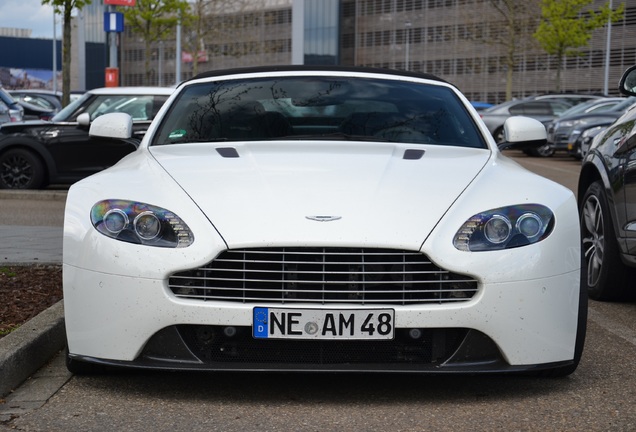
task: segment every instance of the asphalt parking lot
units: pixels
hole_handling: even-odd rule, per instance
[[[57,356],[0,404],[0,428],[30,431],[107,430],[208,431],[344,431],[430,431],[451,430],[474,431],[636,431],[636,373],[632,365],[636,352],[636,303],[608,303],[590,302],[588,333],[582,361],[576,372],[567,378],[555,379],[509,376],[445,376],[344,374],[164,373],[147,372],[121,373],[98,376],[71,376],[66,372],[62,356]],[[580,162],[560,155],[546,159],[529,158],[511,151],[510,156],[527,168],[575,190]],[[18,214],[25,203],[14,202],[11,214]],[[46,220],[52,221],[57,203],[48,208]],[[0,216],[4,224],[6,205],[1,205]],[[11,225],[23,226],[19,218],[11,220]]]

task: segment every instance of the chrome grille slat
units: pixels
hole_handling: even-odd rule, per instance
[[[205,288],[193,288],[199,290],[208,289],[212,289],[220,291],[258,291],[274,293],[279,291],[274,289],[256,288],[251,289],[249,288],[233,288],[214,286],[209,286]],[[409,290],[409,293],[416,293],[420,294],[425,293],[448,293],[453,292],[456,290],[448,289],[441,289],[427,290],[421,289],[423,290]],[[286,289],[286,293],[321,293],[323,290],[314,290],[306,289],[300,290]],[[353,292],[349,290],[331,290],[328,292],[335,294],[350,294]],[[395,293],[395,290],[374,290],[373,294],[386,294]],[[192,287],[184,286],[172,285],[173,288],[187,288],[192,289]]]
[[[216,300],[246,303],[311,303],[324,304],[337,303],[362,304],[366,303],[396,305],[406,304],[458,302],[470,300],[477,291],[477,281],[465,275],[455,274],[436,266],[425,255],[415,252],[384,249],[326,248],[271,248],[267,249],[248,249],[224,251],[213,261],[199,268],[180,272],[169,277],[169,287],[176,297],[197,300]]]
[[[431,271],[385,271],[383,272],[375,271],[306,271],[268,270],[256,270],[252,272],[265,273],[294,274],[324,274],[333,275],[356,274],[368,274],[372,275],[374,274],[378,275],[387,274],[432,274],[447,273],[449,272]],[[244,272],[244,269],[210,269],[210,271],[227,272]]]
[[[245,297],[239,296],[235,297],[221,296],[215,297],[203,295],[196,296],[190,295],[187,299],[195,299],[209,301],[215,300],[224,301],[237,301],[242,303],[263,302],[262,298],[258,297]],[[361,301],[354,299],[346,299],[336,302],[328,302],[332,304],[336,303],[349,304],[359,304]],[[376,300],[366,300],[365,303],[370,304],[387,304],[386,300],[382,299]],[[462,298],[451,298],[445,299],[445,303],[456,302],[462,302],[467,300]],[[303,299],[286,299],[286,303],[307,303],[307,301]],[[439,299],[426,299],[417,303],[438,303]],[[271,303],[271,299],[267,301]]]
[[[317,281],[313,280],[293,279],[243,279],[244,282],[267,283],[287,283],[318,284],[336,285],[340,284],[361,285],[378,285],[387,284],[387,281],[361,281],[339,280],[323,280]],[[427,284],[440,283],[440,281],[401,281],[397,280],[392,283],[399,283],[401,282],[411,284]],[[236,281],[236,279],[228,278],[218,278],[214,278],[215,281],[226,281],[224,282]],[[469,282],[473,280],[467,279],[465,280],[453,280],[453,282]],[[194,278],[192,279],[205,280],[209,280],[204,278]]]

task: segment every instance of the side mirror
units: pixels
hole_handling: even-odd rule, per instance
[[[78,125],[84,127],[88,127],[90,124],[90,115],[87,113],[83,113],[79,115],[78,115],[77,119]]]
[[[521,116],[512,116],[507,119],[504,124],[504,141],[498,144],[501,150],[510,148],[513,149],[528,149],[541,147],[547,143],[547,132],[545,126],[539,121],[532,118]]]
[[[119,139],[128,139],[132,137],[132,127],[133,123],[132,118],[129,114],[123,113],[109,113],[98,117],[92,122],[89,131],[89,135],[92,137],[110,138]]]
[[[623,94],[630,96],[636,96],[636,66],[632,66],[625,71],[619,83],[619,91]]]

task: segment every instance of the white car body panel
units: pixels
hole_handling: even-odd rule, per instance
[[[250,325],[252,306],[192,302],[171,297],[164,281],[174,271],[207,263],[225,248],[223,228],[218,234],[209,222],[172,180],[157,175],[160,169],[144,151],[128,156],[124,162],[70,189],[69,196],[73,202],[84,202],[84,206],[67,210],[64,243],[65,277],[82,287],[83,294],[69,297],[66,317],[71,339],[70,351],[100,358],[133,360],[151,335],[169,325],[189,323],[206,323],[212,325]],[[567,222],[576,217],[572,194],[564,188],[519,168],[517,164],[498,154],[487,162],[491,166],[472,184],[446,216],[446,223],[434,230],[421,249],[441,266],[459,272],[481,275],[480,294],[467,304],[457,305],[412,306],[396,308],[396,326],[447,326],[476,328],[494,338],[510,362],[517,364],[560,361],[571,357],[573,347],[566,342],[575,336],[579,278],[578,227]],[[101,194],[99,176],[125,176],[131,169],[142,172],[140,178],[164,179],[153,189],[123,181],[114,181],[111,192],[120,198],[149,202],[163,207],[184,209],[188,215],[187,222],[196,234],[194,245],[184,249],[156,249],[150,264],[143,246],[117,243],[93,230],[85,215]],[[506,184],[516,184],[516,195],[526,202],[547,202],[568,228],[538,244],[516,249],[481,253],[468,253],[457,250],[449,240],[466,219],[480,210],[512,204],[501,199],[507,195]],[[381,208],[365,208],[361,213],[369,233],[366,239],[350,224],[343,229],[335,222],[316,222],[305,219],[305,214],[315,214],[313,203],[301,200],[301,204],[289,202],[284,212],[273,214],[274,225],[267,230],[271,235],[258,242],[239,241],[229,247],[288,245],[352,245],[365,246],[379,244],[418,249],[438,221],[432,221],[413,241],[399,236],[399,232],[412,232],[422,227],[403,228],[404,221],[383,228],[385,217]],[[211,193],[212,183],[192,192],[199,206],[213,214],[214,202],[226,202],[227,197]],[[234,223],[225,220],[230,239],[237,235],[241,226],[249,226],[240,213],[254,213],[238,204],[252,198],[238,195],[232,199],[240,210]],[[292,223],[293,218],[315,228],[317,235],[299,237]],[[238,183],[252,181],[243,177],[245,170],[215,167],[225,173],[226,182],[233,170]],[[334,200],[349,210],[349,191],[342,191],[340,200]],[[307,194],[305,180],[297,173],[298,194]],[[560,313],[535,315],[537,309],[553,308]],[[224,159],[217,155],[221,164],[236,165],[237,159]],[[117,320],[109,320],[107,316],[114,307],[118,310]],[[110,322],[95,335],[96,322]],[[421,205],[415,211],[425,213],[433,206]],[[333,202],[334,214],[347,214]],[[101,261],[94,262],[94,250],[100,250]],[[161,152],[160,160],[168,158],[170,152]],[[289,224],[293,236],[284,233]],[[436,213],[438,219],[445,213],[445,209]],[[203,166],[209,159],[201,156]],[[483,159],[483,151],[474,156]],[[369,189],[378,190],[374,183]]]

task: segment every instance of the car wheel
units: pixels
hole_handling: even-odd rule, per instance
[[[495,138],[496,143],[501,143],[505,141],[504,131],[503,127],[498,127],[493,134],[494,140]]]
[[[550,144],[546,144],[542,146],[537,148],[529,149],[529,154],[536,157],[549,157],[553,156],[555,152],[553,147]]]
[[[598,181],[591,184],[584,195],[580,212],[580,218],[582,249],[584,271],[582,275],[582,281],[592,299],[605,301],[612,300],[625,300],[633,297],[628,285],[628,276],[629,269],[622,263],[619,253],[619,249],[606,195],[602,182]]]
[[[44,168],[42,163],[38,157],[33,152],[23,149],[11,149],[0,155],[0,189],[36,189],[42,187],[44,176]]]

